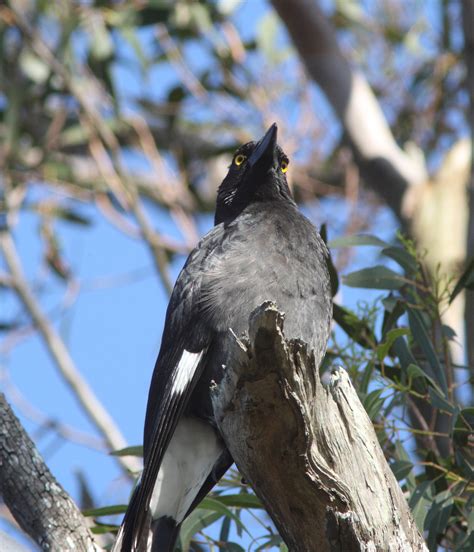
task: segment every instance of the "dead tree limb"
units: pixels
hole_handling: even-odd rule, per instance
[[[0,494],[19,525],[43,550],[54,552],[93,552],[99,549],[95,544],[84,517],[69,496],[59,484],[49,470],[34,445],[9,406],[3,393],[0,393],[0,486]]]
[[[250,320],[249,340],[245,343],[235,338],[230,338],[232,342],[227,375],[214,392],[213,402],[216,419],[235,462],[264,504],[291,552],[384,550],[389,551],[427,551],[426,545],[416,527],[403,494],[381,450],[372,424],[359,400],[345,371],[338,369],[333,372],[329,387],[323,387],[314,358],[304,342],[285,340],[283,332],[283,315],[270,303],[265,303],[254,312]]]

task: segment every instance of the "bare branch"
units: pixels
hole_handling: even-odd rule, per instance
[[[70,388],[89,418],[98,430],[111,450],[117,450],[125,447],[127,443],[111,417],[88,384],[77,369],[64,343],[42,311],[24,276],[20,261],[12,238],[8,231],[2,231],[0,235],[0,250],[3,254],[6,264],[14,283],[15,289],[18,295],[42,337],[58,369],[61,376]],[[122,466],[131,471],[137,471],[139,467],[138,463],[129,458],[117,457]]]
[[[361,170],[368,183],[381,196],[400,218],[402,218],[402,204],[407,187],[418,184],[426,180],[426,168],[422,159],[411,157],[397,145],[379,105],[365,78],[358,72],[353,70],[339,49],[334,30],[314,0],[271,0],[286,28],[309,74],[320,85],[339,117],[355,150]]]
[[[33,443],[24,430],[7,403],[4,395],[0,392],[0,418],[3,422],[0,426],[0,491],[8,507],[20,526],[43,550],[79,551],[90,552],[100,549],[95,544],[84,517],[73,502],[48,469]]]
[[[274,305],[266,303],[254,312],[250,319],[249,341],[245,344],[229,336],[231,354],[228,363],[232,368],[214,391],[213,404],[218,426],[239,469],[263,502],[289,548],[292,552],[381,550],[392,551],[428,551],[416,527],[403,494],[382,452],[373,427],[345,371],[341,369],[334,370],[328,389],[322,386],[313,355],[302,341],[286,341],[283,332],[283,316]]]

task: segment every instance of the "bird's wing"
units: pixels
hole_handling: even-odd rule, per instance
[[[168,307],[160,352],[155,367],[149,393],[144,435],[144,468],[141,479],[125,517],[121,534],[122,550],[133,550],[148,531],[148,524],[150,519],[149,506],[161,463],[177,424],[201,375],[204,364],[203,359],[212,340],[213,333],[199,312],[202,277],[221,245],[222,227],[218,226],[205,236],[198,246],[190,255],[177,280]]]

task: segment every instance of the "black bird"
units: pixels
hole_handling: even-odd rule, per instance
[[[285,313],[285,334],[287,338],[301,338],[313,348],[318,364],[325,353],[332,311],[327,248],[313,225],[299,212],[288,187],[285,175],[289,160],[277,143],[277,127],[274,123],[261,140],[243,145],[236,152],[227,174],[218,190],[214,227],[190,254],[176,282],[167,311],[162,343],[151,382],[144,431],[144,470],[132,497],[113,550],[123,552],[139,551],[173,552],[181,523],[231,466],[232,459],[214,423],[209,389],[212,380],[219,382],[225,369],[227,336],[230,328],[238,335],[247,329],[250,313],[264,301],[271,300]]]

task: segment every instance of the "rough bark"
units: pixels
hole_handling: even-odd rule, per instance
[[[80,552],[92,552],[98,550],[84,518],[79,510],[48,469],[33,443],[24,430],[8,404],[3,393],[0,393],[0,418],[2,422],[0,426],[0,492],[7,506],[22,529],[44,550],[55,552],[75,551]]]
[[[314,358],[304,342],[285,340],[283,332],[283,315],[270,303],[266,303],[254,312],[250,320],[249,339],[244,342],[232,336],[230,345],[229,370],[223,381],[214,389],[213,404],[219,427],[239,469],[261,499],[290,550],[295,552],[383,550],[390,551],[427,550],[414,522],[403,494],[381,450],[373,427],[345,371],[337,369],[333,372],[328,388],[322,385]]]
[[[338,46],[336,33],[315,0],[271,0],[288,32],[309,75],[323,90],[338,116],[355,153],[355,159],[367,185],[371,187],[392,210],[404,227],[416,241],[420,251],[428,250],[431,256],[427,259],[427,268],[436,278],[439,264],[442,274],[455,278],[466,257],[466,234],[467,218],[465,173],[467,164],[464,144],[457,145],[448,155],[442,168],[452,167],[452,172],[445,170],[429,180],[422,153],[410,154],[397,145],[377,100],[364,77],[352,67]],[[449,448],[448,440],[440,435],[449,433],[451,418],[436,411],[426,402],[419,402],[418,409],[429,426],[441,436],[436,437],[437,451],[447,455]],[[443,316],[444,323],[453,327],[462,342],[463,328],[464,294],[461,294]],[[454,345],[451,351],[455,361],[464,363],[464,348]],[[411,409],[410,414],[415,429],[424,429]],[[418,449],[426,448],[426,439],[417,436]],[[470,331],[474,333],[474,321]]]

